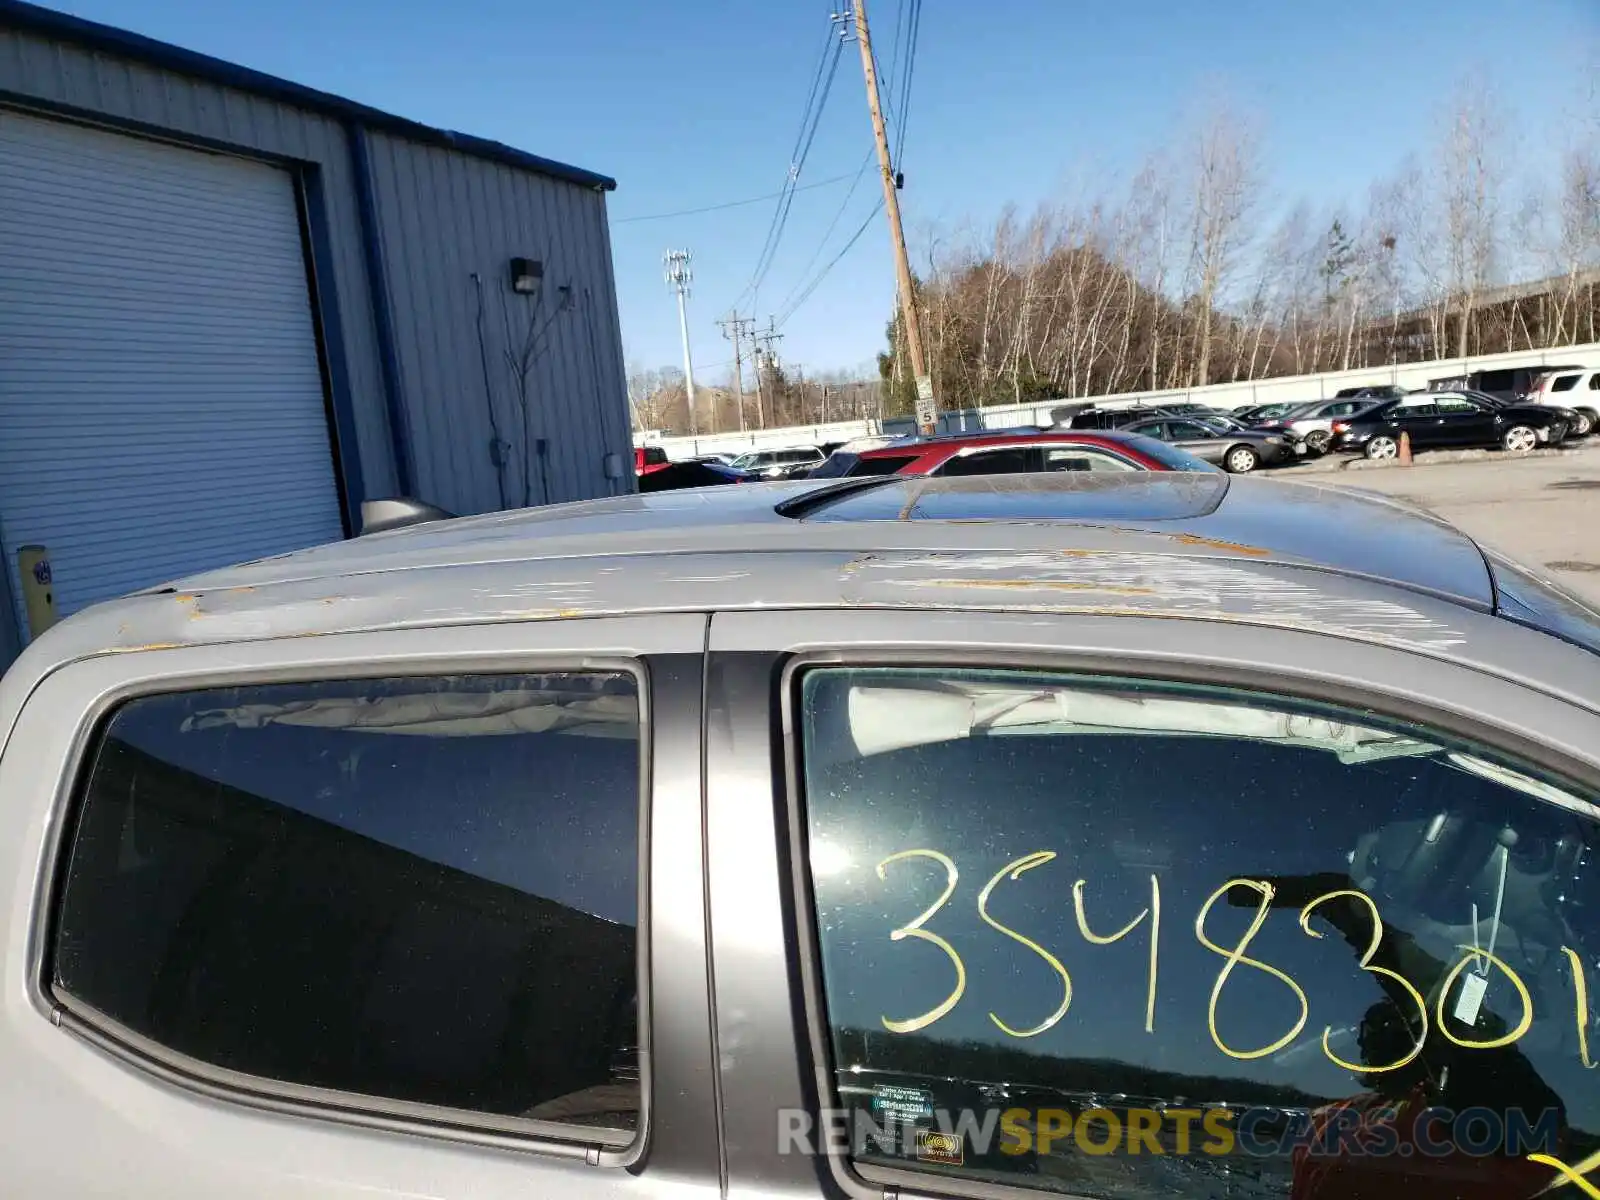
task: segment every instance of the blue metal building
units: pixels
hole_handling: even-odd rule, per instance
[[[50,598],[60,616],[114,595],[227,562],[269,555],[357,533],[362,500],[407,494],[462,514],[631,491],[631,441],[605,202],[612,180],[491,142],[433,128],[163,43],[26,4],[0,0],[0,536],[7,564],[0,601],[0,667],[29,636],[18,552],[35,545],[47,554]]]

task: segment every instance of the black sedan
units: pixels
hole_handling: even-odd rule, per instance
[[[1561,411],[1539,406],[1511,405],[1502,407],[1455,392],[1413,393],[1381,404],[1333,425],[1334,449],[1361,452],[1371,459],[1393,459],[1398,453],[1401,434],[1407,434],[1413,450],[1497,446],[1512,452],[1526,452],[1544,445],[1557,445],[1568,435],[1568,420]]]

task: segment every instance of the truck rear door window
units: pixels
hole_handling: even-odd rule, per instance
[[[358,1103],[438,1106],[472,1117],[581,1124],[627,1143],[641,1108],[637,1029],[640,746],[638,690],[632,675],[559,673],[380,679],[271,684],[150,696],[129,701],[111,715],[90,758],[61,891],[53,952],[53,990],[71,1012],[150,1041],[187,1072],[223,1071],[263,1089],[319,1089]]]

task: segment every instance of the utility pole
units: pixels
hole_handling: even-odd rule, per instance
[[[690,252],[686,250],[669,250],[663,257],[665,280],[677,293],[685,371],[687,402],[691,435],[698,435],[698,425],[693,367],[686,312],[686,302],[689,294],[692,277]]]
[[[864,0],[853,0],[855,28],[864,71],[868,104],[873,128],[885,197],[885,204],[896,260],[901,312],[912,370],[916,381],[918,422],[924,433],[933,433],[937,410],[931,378],[927,372],[908,256],[897,195],[899,181],[892,162],[880,102],[878,84]]]
[[[734,349],[735,380],[740,432],[746,432],[742,367],[742,347],[745,336],[755,337],[750,327],[754,325],[752,318],[740,318],[735,311],[730,312],[730,316],[719,323],[725,337],[732,341]]]
[[[752,341],[757,347],[755,356],[758,397],[758,420],[762,428],[766,428],[766,416],[763,404],[765,387],[765,372],[776,368],[778,360],[773,343],[782,339],[784,335],[777,332],[774,320],[769,317],[769,326],[765,332],[756,332],[752,334]],[[773,404],[776,408],[776,396]]]

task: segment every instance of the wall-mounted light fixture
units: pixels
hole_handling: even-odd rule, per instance
[[[520,294],[530,294],[536,292],[541,284],[543,273],[542,261],[523,258],[513,258],[510,262],[510,284],[513,292]]]

